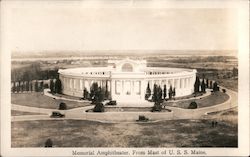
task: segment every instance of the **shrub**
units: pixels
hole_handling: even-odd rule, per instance
[[[94,106],[93,112],[104,112],[104,105],[101,103],[96,103],[95,108]]]
[[[226,89],[222,89],[222,92],[225,93],[226,93]]]
[[[143,115],[139,115],[139,117],[138,121],[147,121],[150,120]]]
[[[196,102],[191,102],[189,106],[188,105],[188,109],[196,109],[198,105],[197,104]]]
[[[59,110],[66,110],[67,108],[67,107],[66,103],[63,102],[59,104]]]
[[[152,112],[160,112],[162,110],[162,106],[161,105],[159,102],[156,102],[152,108]]]
[[[45,147],[53,147],[53,143],[51,139],[47,139],[45,143]]]

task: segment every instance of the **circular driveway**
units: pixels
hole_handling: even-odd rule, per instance
[[[13,110],[36,113],[42,113],[47,115],[34,115],[12,116],[11,119],[13,121],[17,121],[40,120],[45,120],[68,119],[92,120],[104,122],[134,122],[138,119],[139,115],[143,115],[147,117],[153,121],[165,120],[184,119],[199,119],[208,113],[213,112],[225,110],[238,106],[237,97],[238,97],[238,93],[228,89],[226,89],[229,96],[229,98],[227,101],[217,105],[206,107],[195,109],[184,109],[175,107],[165,106],[173,112],[117,112],[113,112],[95,113],[85,112],[86,110],[94,108],[93,106],[89,106],[71,109],[69,110],[59,110],[40,108],[24,106],[12,104],[11,109]],[[66,118],[50,118],[50,114],[54,111],[64,112]]]

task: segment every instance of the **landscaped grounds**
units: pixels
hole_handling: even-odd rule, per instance
[[[79,102],[64,100],[57,100],[50,97],[46,96],[41,93],[34,92],[32,93],[27,93],[11,94],[11,102],[12,104],[16,104],[26,106],[42,108],[53,109],[58,109],[60,103],[62,102],[66,103],[67,107],[67,109],[77,108],[78,107],[82,107],[90,105],[90,103],[88,102]]]
[[[228,94],[221,92],[215,92],[210,95],[205,97],[204,97],[200,99],[200,98],[193,100],[187,100],[175,102],[170,102],[166,101],[165,100],[164,105],[168,106],[172,106],[186,109],[188,108],[191,102],[195,101],[197,103],[198,107],[198,108],[207,107],[214,105],[220,104],[228,100],[229,98]]]
[[[44,147],[45,142],[49,137],[53,142],[53,146],[56,147],[237,147],[238,140],[237,131],[237,109],[235,115],[228,115],[224,113],[223,117],[218,119],[213,117],[213,120],[208,119],[194,120],[173,120],[150,123],[104,123],[82,120],[60,120],[52,121],[54,120],[28,121],[12,122],[12,147]],[[217,120],[218,125],[213,127],[211,121]],[[234,116],[234,120],[226,118]]]

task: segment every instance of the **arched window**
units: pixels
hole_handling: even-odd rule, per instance
[[[122,71],[125,72],[132,72],[133,70],[133,66],[131,64],[127,63],[125,63],[122,67]]]

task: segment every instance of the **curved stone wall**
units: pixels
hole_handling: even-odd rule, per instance
[[[62,92],[67,95],[82,97],[84,88],[86,88],[89,92],[91,85],[95,82],[97,82],[99,86],[109,88],[107,89],[111,94],[111,98],[115,100],[126,101],[144,100],[146,90],[148,83],[152,92],[153,90],[153,85],[156,84],[162,87],[162,90],[165,84],[168,90],[172,86],[176,91],[176,97],[178,97],[192,94],[193,92],[194,84],[196,76],[196,70],[192,69],[167,68],[157,67],[149,67],[137,68],[138,70],[134,71],[130,70],[135,68],[133,67],[128,67],[131,69],[127,71],[117,71],[115,66],[111,66],[107,67],[98,67],[84,68],[60,69],[59,72],[63,88]]]

